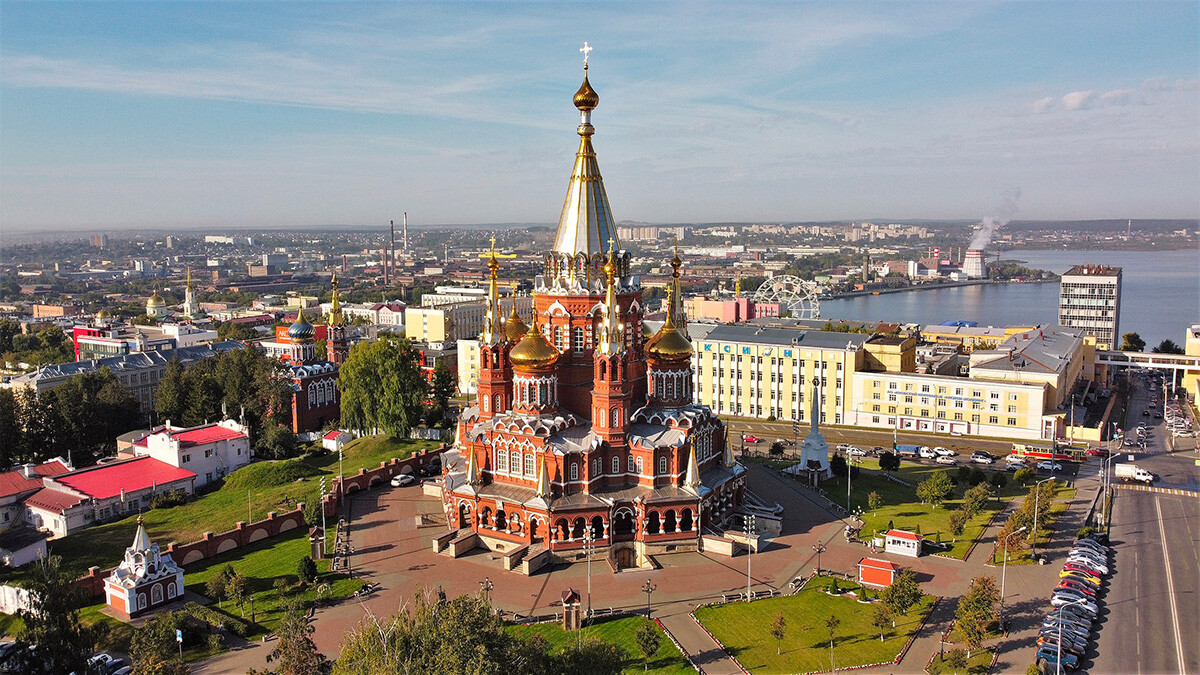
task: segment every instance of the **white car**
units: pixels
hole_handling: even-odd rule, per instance
[[[940,446],[934,448],[934,454],[940,457],[952,457],[957,456],[955,452],[947,448]]]
[[[953,465],[957,464],[957,461],[954,456],[947,456],[943,455],[941,456],[937,456],[934,461],[938,464]]]
[[[855,446],[848,446],[847,453],[852,456],[867,456],[867,451],[863,448]]]
[[[417,480],[413,475],[405,473],[401,473],[391,479],[390,484],[394,487],[402,487],[416,484]]]
[[[1039,471],[1045,471],[1056,472],[1061,471],[1063,467],[1060,463],[1054,462],[1050,460],[1046,460],[1039,462],[1036,466]]]
[[[927,446],[921,446],[918,450],[918,456],[922,458],[926,458],[928,459],[936,457],[934,450]]]

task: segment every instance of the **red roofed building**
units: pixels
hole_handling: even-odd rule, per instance
[[[160,427],[133,441],[132,454],[136,456],[149,456],[177,468],[186,469],[195,473],[197,477],[195,487],[201,487],[219,479],[250,462],[251,453],[247,428],[235,421],[226,419],[220,422],[190,428]]]
[[[913,557],[919,557],[921,552],[922,540],[922,536],[917,533],[899,530],[889,530],[885,536],[885,553],[889,553]]]
[[[44,477],[66,473],[72,469],[62,458],[56,458],[38,465],[28,464],[14,470],[0,474],[0,532],[25,523],[25,499],[42,489]]]
[[[25,499],[26,519],[36,527],[50,531],[53,537],[59,537],[95,524],[120,518],[149,508],[154,496],[174,492],[191,496],[197,475],[189,470],[178,468],[149,456],[132,459],[105,464],[44,478],[44,488]]]
[[[889,561],[871,558],[862,558],[858,564],[860,584],[884,588],[889,587],[902,569],[898,564]]]

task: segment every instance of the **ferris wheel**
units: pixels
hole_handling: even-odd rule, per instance
[[[780,305],[781,312],[786,309],[793,318],[808,319],[820,319],[820,305],[817,285],[813,282],[790,275],[781,275],[766,279],[753,294],[752,300],[757,303],[776,303]]]

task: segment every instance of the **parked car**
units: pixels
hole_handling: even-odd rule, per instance
[[[1060,582],[1068,579],[1079,584],[1084,585],[1097,591],[1100,589],[1100,582],[1090,575],[1075,572],[1064,576],[1060,576]]]
[[[417,480],[412,474],[402,473],[393,477],[389,483],[394,487],[402,487],[416,484]]]
[[[932,448],[925,446],[921,446],[918,450],[918,456],[922,458],[928,459],[932,459],[936,456]]]
[[[1074,571],[1083,573],[1101,578],[1108,575],[1108,568],[1106,564],[1095,559],[1081,554],[1071,554],[1064,564],[1064,571]]]
[[[1071,654],[1077,656],[1083,656],[1086,652],[1087,640],[1081,642],[1076,638],[1069,637],[1064,634],[1061,641],[1061,649],[1064,655]],[[1046,646],[1054,649],[1057,651],[1060,643],[1057,635],[1049,636],[1044,635],[1039,637],[1038,642],[1039,647]]]
[[[1099,587],[1101,580],[1098,575],[1078,570],[1063,570],[1060,574],[1060,579],[1062,579],[1074,576],[1090,582]]]
[[[942,457],[952,457],[957,456],[955,452],[949,449],[942,446],[938,446],[933,449],[935,455]]]
[[[1049,460],[1040,461],[1036,466],[1039,471],[1045,471],[1056,472],[1061,471],[1063,467],[1060,463]]]
[[[974,451],[971,456],[971,460],[973,463],[984,464],[992,464],[995,462],[995,458],[988,453],[981,451]]]
[[[1090,597],[1094,598],[1099,590],[1094,588],[1070,579],[1064,579],[1059,584],[1055,590],[1068,589],[1079,591]]]
[[[1082,538],[1073,542],[1073,547],[1080,547],[1089,548],[1097,552],[1106,554],[1108,550],[1108,547],[1092,538]]]
[[[868,454],[866,450],[857,446],[849,446],[848,454],[852,456],[865,456]]]
[[[939,464],[953,465],[957,464],[957,459],[953,456],[937,456],[934,461]]]
[[[1078,666],[1078,658],[1074,655],[1067,652],[1063,653],[1060,661],[1057,648],[1047,646],[1041,646],[1036,653],[1036,659],[1049,665],[1052,669],[1059,665],[1065,670],[1074,671]]]

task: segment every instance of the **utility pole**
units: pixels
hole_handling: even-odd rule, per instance
[[[592,612],[591,599],[591,562],[592,554],[594,550],[595,534],[590,523],[587,523],[582,539],[587,560],[587,606],[585,618],[590,618]]]

